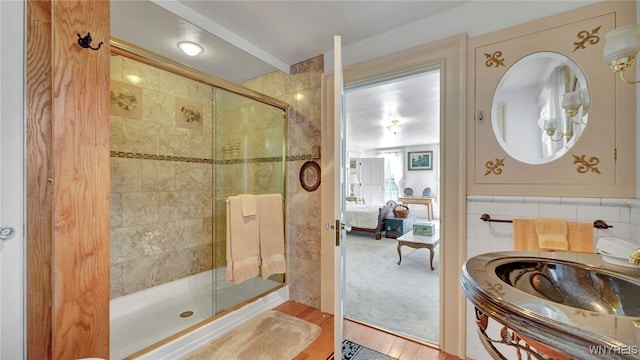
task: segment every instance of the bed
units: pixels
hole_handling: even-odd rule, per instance
[[[358,231],[374,233],[377,240],[382,239],[382,233],[384,230],[384,218],[393,217],[393,209],[396,205],[396,201],[390,200],[384,206],[376,205],[370,205],[350,203],[346,203],[346,222],[351,224],[351,231]]]

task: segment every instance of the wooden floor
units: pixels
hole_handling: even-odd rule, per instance
[[[442,352],[437,349],[351,321],[345,319],[344,328],[344,338],[400,360],[458,360],[458,357]],[[325,360],[333,358],[333,336],[334,322],[332,314],[323,313],[317,309],[292,301],[288,301],[274,309],[318,325],[323,329],[321,335],[294,359],[297,360],[307,360],[312,359]]]

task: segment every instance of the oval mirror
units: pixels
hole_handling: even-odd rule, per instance
[[[516,160],[531,164],[543,164],[559,158],[563,155],[577,142],[587,123],[591,104],[589,91],[585,75],[575,62],[562,54],[551,52],[538,52],[524,57],[511,66],[501,79],[494,94],[491,111],[493,131],[497,140],[505,151]]]

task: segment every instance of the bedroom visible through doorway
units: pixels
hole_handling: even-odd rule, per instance
[[[345,89],[346,138],[346,220],[354,229],[347,234],[345,245],[345,276],[344,309],[345,317],[412,339],[438,345],[440,337],[439,321],[440,305],[440,247],[437,240],[440,226],[439,206],[440,164],[440,69],[387,79]]]

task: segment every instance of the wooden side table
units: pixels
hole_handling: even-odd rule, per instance
[[[397,238],[398,243],[397,250],[399,257],[398,265],[400,265],[402,260],[401,247],[406,246],[417,249],[420,248],[425,248],[429,249],[430,253],[430,267],[432,271],[434,270],[433,263],[434,253],[434,249],[439,243],[439,232],[436,232],[433,236],[414,235],[412,230],[411,231]]]
[[[427,197],[401,197],[397,200],[405,205],[412,204],[416,204],[425,205],[427,208],[427,220],[432,221],[434,217],[433,212],[433,198]]]

